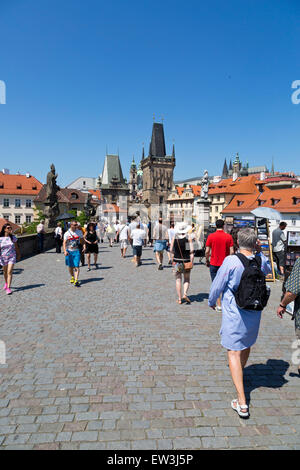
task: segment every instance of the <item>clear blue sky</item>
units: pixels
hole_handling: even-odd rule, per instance
[[[157,121],[163,116],[168,154],[175,139],[177,163],[175,171],[175,179],[197,176],[207,168],[210,174],[220,174],[224,160],[238,151],[242,161],[248,160],[250,165],[271,164],[273,155],[276,169],[300,173],[300,106],[291,103],[292,81],[300,79],[299,56],[300,32],[300,0],[188,0],[184,2],[177,0],[0,0],[0,79],[5,81],[7,88],[7,103],[0,106],[0,167],[8,167],[12,171],[30,172],[44,182],[50,163],[55,162],[61,185],[66,185],[78,176],[97,176],[102,170],[106,147],[111,154],[119,151],[124,173],[127,177],[132,156],[139,162],[143,141],[148,152],[154,113]]]

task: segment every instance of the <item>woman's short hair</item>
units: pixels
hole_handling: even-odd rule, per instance
[[[240,229],[237,235],[238,243],[240,249],[246,249],[250,251],[254,251],[257,240],[257,236],[253,228],[244,228],[244,229]]]

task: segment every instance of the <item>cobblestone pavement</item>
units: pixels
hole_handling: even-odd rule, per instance
[[[174,280],[170,267],[158,272],[151,248],[145,249],[143,265],[137,269],[128,259],[120,259],[119,247],[101,246],[101,270],[88,272],[85,266],[81,271],[82,286],[78,289],[70,285],[63,257],[51,251],[22,261],[16,266],[13,296],[8,296],[1,291],[1,315],[0,338],[7,346],[7,365],[0,365],[0,445],[2,449],[276,449],[300,449],[300,382],[296,366],[291,364],[294,327],[288,315],[281,321],[276,317],[275,307],[279,302],[281,283],[273,284],[271,301],[263,316],[259,339],[252,351],[245,379],[250,399],[250,419],[243,422],[229,406],[235,395],[226,360],[226,353],[221,346],[218,334],[221,316],[206,306],[210,282],[207,267],[197,264],[193,270],[190,294],[192,305],[177,305]]]

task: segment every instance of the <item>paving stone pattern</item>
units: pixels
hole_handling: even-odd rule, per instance
[[[119,247],[110,248],[105,243],[100,250],[101,269],[88,272],[85,266],[81,271],[82,285],[78,290],[70,284],[63,256],[52,251],[24,260],[17,264],[13,284],[13,296],[8,296],[1,291],[1,311],[0,340],[5,341],[7,349],[7,365],[0,365],[0,445],[2,449],[242,449],[300,449],[300,380],[295,366],[291,362],[294,327],[288,315],[281,321],[276,317],[275,309],[280,297],[281,283],[272,284],[271,300],[263,315],[259,339],[252,351],[249,364],[245,371],[247,392],[250,397],[250,420],[242,421],[229,405],[235,394],[226,360],[226,353],[220,345],[219,332],[221,315],[208,308],[207,303],[210,282],[208,269],[199,263],[194,267],[190,292],[192,305],[176,305],[175,284],[171,268],[166,266],[162,272],[157,270],[151,248],[144,249],[143,265],[136,269],[130,258],[121,259]]]

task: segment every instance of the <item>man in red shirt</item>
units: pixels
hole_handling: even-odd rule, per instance
[[[216,221],[216,226],[217,230],[213,233],[208,236],[206,243],[206,249],[205,254],[206,260],[206,264],[210,269],[211,280],[213,281],[216,275],[226,256],[233,254],[234,252],[233,246],[234,244],[232,236],[223,231],[224,224],[224,220],[220,219]],[[221,299],[218,299],[217,304],[216,310],[221,312]]]

